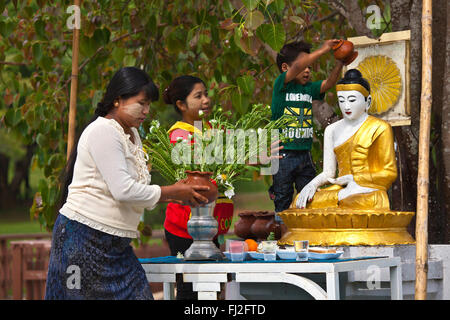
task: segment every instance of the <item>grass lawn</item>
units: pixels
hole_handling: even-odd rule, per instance
[[[19,234],[44,233],[47,231],[40,227],[41,226],[38,221],[4,221],[0,220],[0,234]]]
[[[41,228],[41,226],[37,220],[30,220],[29,213],[29,206],[25,205],[0,212],[0,234],[13,234],[22,233],[26,234],[33,233],[44,233],[47,231]]]

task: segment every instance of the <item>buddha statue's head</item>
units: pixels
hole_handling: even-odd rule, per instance
[[[361,72],[356,69],[350,69],[345,74],[343,78],[337,82],[336,89],[340,108],[344,118],[350,120],[356,120],[367,114],[372,100],[370,93],[370,86],[367,80],[363,78]]]

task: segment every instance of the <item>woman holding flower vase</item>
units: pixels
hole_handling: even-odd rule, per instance
[[[152,185],[147,165],[147,156],[144,151],[137,129],[148,115],[151,102],[157,100],[159,95],[157,87],[143,70],[132,67],[125,67],[116,72],[107,87],[102,101],[98,103],[93,119],[83,131],[71,155],[66,168],[66,176],[62,189],[61,210],[54,224],[45,299],[153,299],[145,273],[130,245],[131,240],[139,235],[137,228],[145,207],[151,209],[159,202],[176,200],[188,205],[197,206],[207,202],[206,198],[197,192],[210,189],[200,186],[191,186],[180,182],[166,186]]]
[[[163,93],[163,98],[165,103],[173,105],[175,109],[181,116],[182,120],[175,123],[169,130],[170,143],[174,144],[181,141],[186,141],[193,143],[195,134],[203,134],[200,130],[194,126],[194,122],[207,119],[211,112],[210,99],[204,82],[199,78],[187,75],[176,77]],[[173,202],[168,204],[164,223],[165,233],[172,255],[183,254],[189,248],[193,241],[187,230],[187,226],[191,213],[191,207]],[[231,198],[232,194],[228,194],[229,198],[219,194],[214,211],[214,216],[218,222],[218,232],[214,240],[217,247],[219,247],[219,239],[223,239],[223,235],[227,233],[231,225],[234,207]],[[177,281],[177,299],[182,300],[188,299],[191,300],[197,299],[196,295],[192,290],[192,284]],[[221,180],[227,177],[220,176]]]

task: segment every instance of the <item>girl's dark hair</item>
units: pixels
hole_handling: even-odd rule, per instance
[[[309,54],[312,46],[310,44],[303,41],[297,41],[299,42],[294,42],[286,44],[283,47],[277,55],[276,60],[276,62],[280,72],[282,72],[282,65],[283,63],[287,63],[289,65],[295,60],[301,52],[304,52]]]
[[[62,186],[60,200],[58,211],[66,201],[68,194],[68,188],[72,181],[74,166],[77,155],[77,144],[82,131],[100,116],[104,117],[113,109],[115,101],[119,99],[126,99],[138,95],[142,90],[145,94],[147,99],[151,101],[155,101],[159,99],[159,92],[157,87],[146,72],[136,67],[125,67],[120,69],[114,74],[107,87],[102,100],[97,105],[93,117],[83,129],[77,137],[65,168],[61,174]]]
[[[193,89],[194,85],[198,83],[201,83],[205,85],[204,81],[197,77],[192,76],[188,75],[184,75],[174,79],[167,88],[163,91],[163,99],[166,104],[170,104],[174,105],[176,111],[181,114],[181,112],[176,103],[179,100],[184,102]]]

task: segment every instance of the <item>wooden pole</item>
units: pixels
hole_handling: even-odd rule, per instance
[[[420,126],[418,160],[417,199],[416,234],[416,272],[415,295],[415,300],[425,300],[427,293],[428,252],[428,203],[429,181],[429,152],[430,126],[432,99],[432,0],[423,0],[422,15],[422,76],[421,97]]]
[[[75,24],[73,31],[72,59],[71,89],[70,92],[69,118],[68,133],[67,156],[67,160],[69,159],[74,143],[75,138],[76,118],[77,98],[78,76],[79,45],[79,37],[80,31]],[[80,8],[80,0],[75,0],[74,5]],[[77,20],[81,17],[76,17]]]

